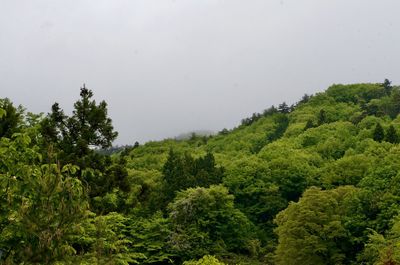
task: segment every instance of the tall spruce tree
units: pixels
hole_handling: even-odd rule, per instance
[[[200,157],[196,159],[187,153],[183,155],[176,153],[171,149],[162,170],[164,183],[163,192],[165,196],[164,202],[170,202],[175,196],[176,192],[192,187],[210,187],[208,186],[221,183],[224,173],[224,169],[221,167],[217,167],[215,163],[215,159],[212,153],[207,153],[204,157]]]
[[[310,119],[309,119],[306,124],[303,130],[305,131],[309,129],[314,127],[314,124],[312,120]]]
[[[399,141],[399,137],[396,130],[393,125],[390,125],[390,126],[387,131],[386,134],[385,140],[388,142],[393,143],[398,143]]]
[[[384,130],[381,125],[380,123],[377,123],[373,133],[373,138],[375,141],[382,142],[380,141],[384,140],[385,136]]]
[[[42,132],[47,146],[54,146],[60,154],[61,162],[66,163],[75,162],[79,165],[79,160],[86,156],[93,154],[93,148],[109,148],[118,134],[113,130],[112,121],[108,116],[107,111],[107,105],[105,101],[101,101],[98,105],[92,98],[94,93],[88,89],[83,85],[80,92],[80,99],[74,105],[72,116],[68,117],[60,107],[58,103],[53,104],[51,113],[49,113],[42,123]]]
[[[280,112],[286,114],[290,112],[290,107],[286,104],[288,103],[284,102],[280,104],[279,103],[278,110]]]
[[[324,109],[321,109],[318,115],[318,125],[321,125],[327,122],[327,120],[326,113]]]
[[[391,84],[391,83],[392,82],[387,79],[386,78],[382,84],[387,95],[390,95],[393,88]]]

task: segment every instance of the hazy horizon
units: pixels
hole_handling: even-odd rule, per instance
[[[79,89],[83,83],[94,92],[96,101],[106,100],[109,107],[109,114],[119,135],[115,144],[121,145],[162,139],[197,130],[217,131],[237,126],[241,119],[281,102],[294,103],[304,95],[322,91],[334,83],[382,82],[387,77],[396,85],[399,81],[397,70],[400,54],[398,47],[400,35],[392,33],[400,31],[400,19],[397,15],[400,5],[399,1],[325,0],[230,1],[212,0],[130,1],[126,0],[106,1],[56,1],[52,0],[20,1],[3,0],[0,4],[0,81],[1,97],[8,97],[16,104],[21,104],[32,112],[48,112],[55,101],[67,112],[71,112],[73,103],[79,98]]]

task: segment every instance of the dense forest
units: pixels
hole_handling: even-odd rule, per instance
[[[347,264],[400,264],[400,88],[386,81],[376,84],[331,85],[325,92],[305,96],[294,105],[283,103],[245,119],[235,129],[224,129],[214,135],[193,135],[180,139],[169,139],[110,149],[117,136],[107,112],[107,102],[95,102],[92,91],[83,87],[70,115],[66,114],[58,103],[53,104],[46,115],[31,113],[6,98],[0,100],[0,259],[2,264],[166,264],[205,265],[240,264],[314,265]]]

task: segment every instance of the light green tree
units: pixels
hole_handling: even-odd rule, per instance
[[[353,192],[355,188],[347,187],[341,187],[335,190],[323,191],[317,188],[312,188],[308,189],[297,203],[292,203],[283,211],[278,214],[276,218],[278,241],[278,245],[276,251],[276,263],[279,265],[295,265],[299,264],[318,265],[331,265],[344,264],[347,258],[345,254],[348,237],[348,233],[342,221],[342,215],[341,202],[347,196]]]
[[[225,263],[221,262],[216,258],[213,256],[207,255],[202,258],[196,261],[187,261],[182,264],[184,265],[225,265]]]

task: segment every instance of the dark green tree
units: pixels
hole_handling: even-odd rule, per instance
[[[390,94],[393,88],[391,84],[391,83],[392,82],[387,79],[386,78],[382,84],[387,95],[391,95]]]
[[[286,114],[290,112],[290,107],[286,104],[288,103],[285,102],[281,103],[278,107],[278,111],[282,113]]]
[[[304,132],[305,131],[309,129],[314,127],[314,124],[312,120],[310,119],[309,119],[306,124],[304,128]]]
[[[110,147],[113,141],[119,135],[113,130],[112,121],[108,116],[107,111],[107,105],[104,100],[98,104],[92,98],[94,93],[84,85],[81,89],[80,94],[80,99],[74,105],[72,116],[68,117],[59,106],[57,102],[52,106],[52,110],[42,123],[42,132],[47,146],[53,145],[60,154],[59,159],[64,163],[74,162],[80,166],[86,166],[82,164],[82,158],[93,153],[93,149],[96,147],[104,149]]]
[[[225,135],[229,134],[229,130],[225,128],[218,132],[219,135]]]
[[[312,97],[312,95],[304,94],[300,101],[299,100],[298,104],[304,104],[308,102]]]
[[[164,194],[166,198],[166,203],[172,200],[175,196],[175,192],[186,188],[190,186],[193,181],[189,171],[185,166],[185,162],[180,155],[176,153],[171,149],[169,152],[167,160],[164,165],[162,170],[164,182]]]
[[[274,131],[268,133],[266,139],[270,142],[272,142],[282,137],[286,130],[289,124],[289,119],[287,115],[285,115],[279,114],[275,116],[274,119],[276,126]]]
[[[376,141],[380,142],[385,139],[385,134],[384,130],[381,125],[380,123],[377,123],[375,128],[373,132],[373,139]]]
[[[327,122],[327,120],[326,113],[324,109],[321,109],[318,115],[318,125],[321,125]]]
[[[3,98],[5,99],[0,99],[0,109],[4,109],[5,113],[0,119],[0,137],[5,137],[9,138],[11,137],[13,133],[18,132],[18,127],[20,127],[22,121],[23,115],[23,109],[21,106],[16,108],[8,98]]]
[[[262,115],[265,117],[267,117],[276,113],[279,112],[277,108],[273,105],[269,108],[264,110]]]
[[[396,130],[393,125],[390,125],[390,126],[387,131],[386,134],[385,140],[388,142],[393,143],[398,143],[399,141],[399,137]]]
[[[166,162],[163,167],[164,191],[165,197],[165,203],[170,202],[175,196],[176,192],[192,187],[200,186],[201,187],[208,187],[214,184],[218,184],[222,182],[224,172],[223,168],[216,166],[214,157],[211,152],[202,157],[195,159],[188,154],[181,155],[174,152],[171,148]]]
[[[205,156],[194,160],[192,168],[192,174],[194,177],[194,182],[192,186],[208,187],[208,186],[221,183],[224,172],[223,168],[216,166],[215,159],[212,153],[208,152]]]
[[[389,116],[393,119],[397,117],[397,116],[400,112],[400,89],[396,88],[397,89],[393,89],[391,93],[391,96],[389,104],[390,104],[389,111]]]

